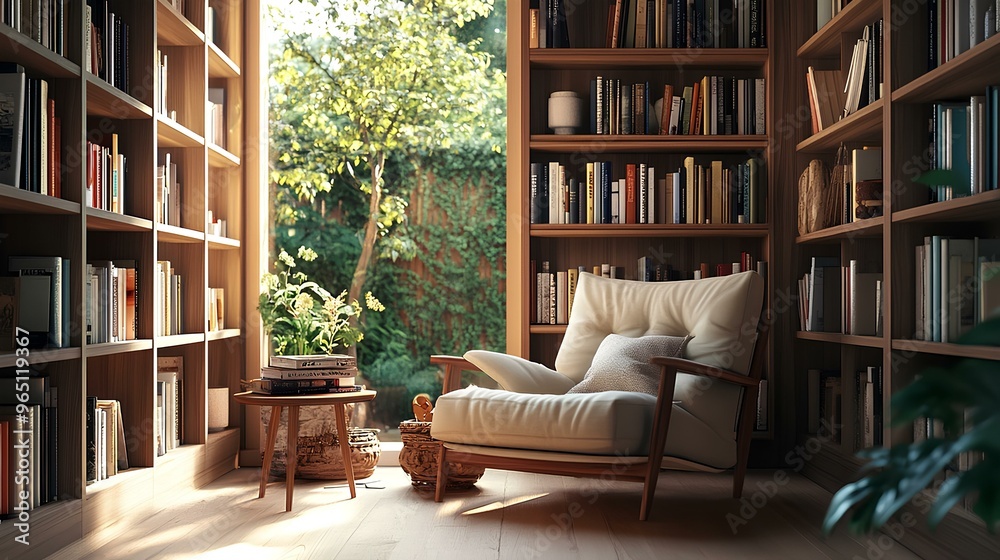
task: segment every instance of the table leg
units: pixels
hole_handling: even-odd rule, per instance
[[[266,442],[259,491],[259,498],[264,498],[270,466],[272,462],[282,407],[280,406],[271,406],[270,422],[268,428],[268,437]]]
[[[286,470],[286,512],[292,511],[292,501],[296,467],[297,465],[297,442],[299,411],[299,406],[289,406],[288,436]]]
[[[335,405],[335,414],[339,441],[349,488],[352,500],[356,496],[355,482],[351,457],[349,438],[349,433],[346,425],[344,404],[337,403]]]

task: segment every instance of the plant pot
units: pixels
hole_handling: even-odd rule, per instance
[[[340,480],[347,479],[339,443],[340,439],[336,429],[335,406],[301,406],[299,410],[299,433],[297,441],[298,462],[296,468],[296,478],[326,480]],[[347,428],[355,479],[371,476],[378,461],[380,448],[376,429],[358,428]],[[274,478],[284,478],[287,460],[287,410],[282,410],[276,442],[269,475]],[[267,433],[271,412],[269,407],[261,407],[262,422]],[[353,404],[346,404],[345,409],[345,420],[349,422],[353,408]]]
[[[403,445],[398,458],[400,466],[411,478],[411,484],[417,488],[434,488],[436,484],[440,447],[441,443],[430,436],[431,422],[424,422],[413,420],[406,420],[399,425]],[[485,472],[485,467],[469,466],[449,462],[449,467],[446,488],[450,490],[462,490],[471,488]]]

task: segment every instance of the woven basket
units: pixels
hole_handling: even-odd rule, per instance
[[[296,468],[296,478],[327,480],[345,480],[346,476],[338,434],[334,432],[327,432],[319,435],[298,437],[297,444],[298,462]],[[379,429],[349,428],[349,441],[353,471],[355,479],[363,479],[372,475],[378,462],[380,451],[380,444],[377,436]],[[275,449],[269,473],[271,477],[284,478],[286,470],[286,449]]]
[[[399,424],[403,446],[399,454],[399,462],[401,467],[411,478],[412,485],[417,488],[432,488],[436,486],[440,442],[430,436],[431,422],[424,422],[409,420]],[[484,467],[467,466],[457,463],[449,463],[447,486],[447,490],[460,490],[472,488],[485,471]]]

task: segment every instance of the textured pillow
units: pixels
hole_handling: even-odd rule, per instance
[[[657,394],[660,375],[660,367],[649,363],[649,359],[657,356],[680,357],[692,336],[678,337],[674,336],[652,335],[633,338],[610,333],[602,342],[597,350],[591,365],[581,382],[570,389],[567,393],[589,393],[616,390]]]

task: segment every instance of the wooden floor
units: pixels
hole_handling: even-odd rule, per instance
[[[820,521],[830,495],[801,476],[775,483],[775,471],[750,472],[742,502],[730,498],[730,476],[667,472],[661,477],[650,522],[637,522],[640,485],[489,470],[473,491],[449,494],[441,505],[434,503],[430,492],[413,490],[406,475],[397,467],[380,467],[370,480],[378,479],[384,488],[359,487],[357,499],[350,500],[347,488],[327,488],[320,482],[296,481],[294,511],[284,513],[284,483],[270,483],[265,499],[256,500],[259,469],[239,469],[146,520],[130,520],[60,551],[53,560],[100,559],[189,558],[253,560],[262,559],[413,559],[430,558],[482,559],[660,559],[717,558],[766,559],[878,558],[885,560],[916,558],[907,549],[885,537],[852,537],[842,526],[828,540],[819,533]]]

